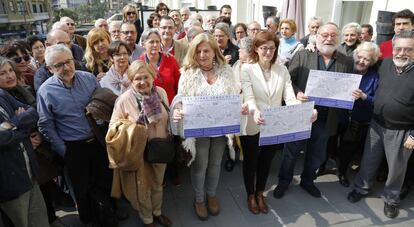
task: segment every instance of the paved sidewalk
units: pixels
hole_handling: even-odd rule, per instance
[[[242,177],[241,162],[237,163],[233,171],[229,172],[223,169],[218,190],[218,197],[221,204],[221,212],[217,217],[210,216],[207,221],[199,221],[193,209],[193,193],[189,179],[189,173],[188,168],[182,171],[182,180],[183,184],[177,187],[173,186],[168,182],[164,192],[163,213],[172,219],[173,226],[190,227],[257,227],[298,226],[303,227],[322,226],[349,227],[360,226],[405,226],[410,227],[414,226],[414,197],[413,190],[401,204],[399,217],[391,220],[383,215],[383,202],[380,197],[383,183],[378,183],[370,196],[354,204],[347,201],[346,196],[351,189],[342,187],[337,181],[337,177],[331,174],[318,177],[316,186],[322,191],[322,198],[313,198],[299,187],[299,176],[303,158],[298,161],[293,184],[289,188],[284,197],[276,200],[272,195],[272,190],[276,185],[281,156],[279,151],[274,160],[268,182],[268,192],[267,200],[271,210],[268,214],[253,215],[247,210],[246,196]],[[130,218],[120,223],[120,227],[132,227],[143,226],[137,214],[126,202],[123,207],[129,210]],[[59,211],[58,215],[63,217],[64,222],[74,227],[81,226],[76,212]]]

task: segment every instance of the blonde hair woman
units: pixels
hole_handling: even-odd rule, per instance
[[[125,92],[118,98],[114,108],[110,123],[110,125],[122,119],[127,119],[138,124],[146,125],[147,131],[148,139],[156,138],[165,138],[169,135],[168,124],[168,113],[165,107],[168,103],[167,95],[164,89],[154,85],[155,72],[143,61],[136,60],[128,67],[128,77],[131,82],[131,88]],[[138,197],[131,201],[132,206],[137,210],[145,226],[154,226],[154,220],[163,226],[171,226],[172,224],[169,218],[163,215],[161,210],[162,204],[163,190],[162,186],[166,164],[152,164],[142,160],[144,164],[143,170],[138,170],[145,174],[140,186],[135,187],[135,182],[128,184],[134,186],[130,190],[138,192]]]
[[[109,63],[110,57],[108,53],[109,45],[111,43],[111,39],[110,35],[106,30],[99,28],[95,28],[90,30],[87,37],[87,45],[85,53],[85,60],[87,69],[94,74],[99,81],[109,69]]]
[[[188,96],[206,96],[229,95],[239,94],[236,81],[231,68],[227,63],[212,35],[203,33],[196,36],[191,42],[181,70],[181,76],[179,82],[177,95],[174,99],[172,104],[174,121],[182,123],[183,116],[181,98]],[[191,180],[195,194],[194,208],[197,215],[201,220],[206,220],[208,216],[207,208],[211,215],[218,215],[220,208],[216,195],[216,191],[219,179],[223,153],[228,139],[224,136],[217,136],[213,137],[207,137],[186,139],[183,143],[184,147],[189,149],[192,154],[193,160],[190,161]],[[207,207],[205,199],[207,194]]]

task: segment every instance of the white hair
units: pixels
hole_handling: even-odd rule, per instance
[[[102,18],[100,18],[96,20],[94,26],[96,27],[94,28],[99,28],[99,24],[103,22],[104,20],[106,23],[106,20]]]
[[[71,50],[63,44],[55,44],[57,45],[53,45],[46,48],[45,53],[45,61],[46,65],[51,66],[52,66],[54,62],[53,59],[54,59],[56,54],[61,53],[66,53],[70,55],[73,59],[73,56]]]
[[[375,64],[377,62],[380,55],[380,50],[377,44],[376,44],[372,42],[362,42],[362,43],[358,45],[356,49],[354,50],[353,55],[354,60],[357,60],[358,58],[358,53],[362,51],[367,51],[372,53],[371,57],[372,63],[371,61],[371,65]]]
[[[199,20],[193,19],[194,18],[190,18],[185,22],[184,23],[184,28],[187,32],[191,27],[197,26],[202,27],[202,25]]]
[[[356,22],[352,22],[347,24],[342,28],[342,34],[345,34],[345,31],[350,28],[354,28],[356,33],[357,33],[358,37],[361,34],[362,30],[361,26],[357,23]]]
[[[315,16],[314,16],[310,18],[308,24],[308,28],[312,22],[315,22],[319,24],[319,26],[322,26],[323,25],[323,21],[321,17]]]

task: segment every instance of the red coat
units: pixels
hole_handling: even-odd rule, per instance
[[[379,47],[380,47],[381,54],[380,58],[381,60],[388,57],[392,57],[392,40],[387,40],[389,41],[385,41],[381,43]]]
[[[178,89],[178,84],[180,76],[179,68],[178,64],[175,59],[174,56],[167,56],[163,54],[160,53],[161,57],[161,61],[159,66],[158,69],[158,77],[154,80],[154,85],[161,87],[166,91],[168,98],[170,104],[177,93]],[[140,60],[145,61],[145,54],[144,54],[139,57]]]

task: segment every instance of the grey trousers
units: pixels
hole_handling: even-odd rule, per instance
[[[409,130],[393,130],[384,128],[373,120],[371,123],[365,144],[363,158],[362,158],[360,170],[354,180],[354,186],[357,191],[358,192],[365,195],[368,194],[374,183],[376,174],[379,166],[385,154],[386,159],[389,167],[388,177],[386,181],[382,198],[387,204],[398,205],[400,201],[400,192],[405,176],[408,161],[411,155],[412,151],[404,148],[404,144],[409,134]]]
[[[32,189],[23,194],[17,198],[8,202],[0,203],[0,207],[5,214],[9,217],[15,227],[47,227],[49,226],[47,213],[45,203],[38,184],[35,182]]]
[[[221,163],[226,144],[227,138],[223,136],[219,137],[212,137],[196,138],[196,154],[194,162],[190,165],[190,175],[193,188],[195,192],[195,198],[196,202],[204,202],[206,192],[209,197],[215,197],[220,174],[221,167]]]

